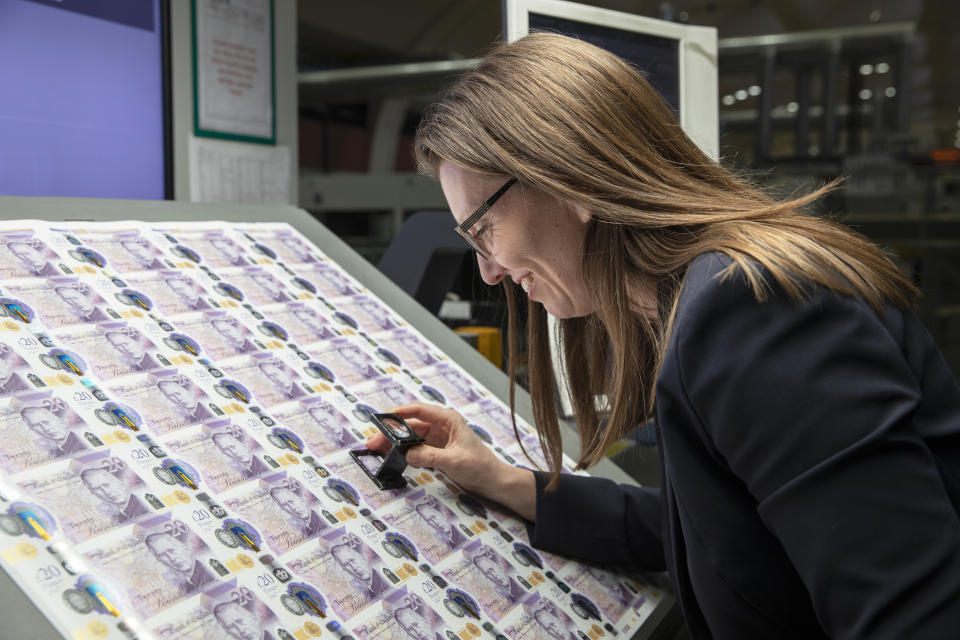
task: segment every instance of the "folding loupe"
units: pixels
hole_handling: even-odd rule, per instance
[[[390,450],[385,457],[376,451],[367,449],[350,451],[351,456],[380,490],[397,489],[406,486],[407,482],[402,474],[407,465],[405,454],[409,448],[426,442],[398,415],[387,413],[370,415],[370,420],[383,434],[390,445]]]

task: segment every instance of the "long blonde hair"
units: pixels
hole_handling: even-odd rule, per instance
[[[435,176],[442,161],[484,174],[517,178],[522,187],[540,189],[567,206],[582,206],[592,214],[583,247],[582,272],[595,297],[592,316],[560,320],[560,345],[567,361],[579,363],[569,371],[571,396],[581,438],[580,467],[597,463],[608,447],[652,415],[656,381],[687,266],[699,253],[721,251],[733,260],[724,276],[740,270],[762,302],[770,292],[760,270],[766,269],[787,295],[801,299],[813,284],[863,299],[879,312],[887,301],[904,308],[916,303],[917,289],[874,244],[843,226],[805,213],[803,209],[836,185],[828,185],[801,197],[778,201],[708,158],[683,132],[670,109],[636,69],[603,49],[560,35],[541,33],[495,47],[474,69],[465,73],[425,112],[413,147],[421,172]],[[535,421],[555,487],[562,452],[544,307],[528,302],[527,352],[519,354],[515,286],[505,280],[509,312],[509,374],[514,383],[521,358],[526,359]],[[638,314],[634,301],[641,286],[655,293],[657,310]],[[606,394],[610,409],[599,413],[594,398]]]

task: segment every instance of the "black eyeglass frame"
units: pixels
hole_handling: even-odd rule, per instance
[[[481,248],[475,238],[469,232],[469,228],[475,224],[497,201],[511,186],[517,182],[517,178],[511,178],[462,222],[454,227],[454,231],[458,233],[478,255],[487,260],[487,256]]]

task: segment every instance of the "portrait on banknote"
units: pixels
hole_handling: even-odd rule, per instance
[[[54,276],[63,275],[57,266],[61,261],[60,257],[36,234],[31,229],[24,230],[6,231],[0,232],[0,280]]]
[[[256,365],[263,379],[286,401],[294,400],[302,397],[307,393],[301,385],[302,381],[298,375],[288,364],[271,354],[257,354],[250,357],[256,360]]]
[[[300,481],[282,472],[264,477],[254,484],[245,485],[222,496],[223,503],[237,516],[251,522],[262,534],[267,545],[277,554],[282,554],[316,537],[330,525],[322,515],[323,505]]]
[[[225,377],[217,389],[221,389],[230,381],[237,381],[254,397],[248,401],[257,403],[263,407],[269,407],[296,400],[309,394],[302,386],[302,379],[289,365],[269,351],[235,358],[220,363],[220,368]],[[227,391],[217,391],[225,396]]]
[[[222,275],[232,284],[239,288],[245,295],[248,301],[255,305],[261,306],[281,302],[287,302],[293,299],[288,287],[267,269],[263,267],[247,267],[242,269],[232,269],[224,271]]]
[[[356,342],[349,338],[338,338],[314,344],[304,348],[305,352],[315,361],[331,370],[339,383],[349,386],[383,375],[375,360]]]
[[[42,324],[49,329],[55,329],[60,327],[95,322],[105,322],[114,319],[107,311],[108,305],[91,283],[75,277],[57,277],[55,278],[29,279],[17,280],[5,283],[3,288],[10,297],[24,300],[34,310]]]
[[[286,233],[282,231],[278,231],[276,236],[279,241],[279,245],[277,249],[279,257],[285,261],[291,263],[302,263],[315,262],[319,259],[316,254],[316,249],[293,233]]]
[[[111,269],[122,274],[140,271],[167,268],[162,261],[162,252],[136,229],[118,229],[98,231],[78,231],[72,234],[86,247],[105,257]]]
[[[285,304],[279,304],[261,308],[260,311],[269,319],[279,324],[288,330],[293,341],[300,345],[304,345],[336,337],[340,334],[323,315],[320,311],[309,303],[301,302],[293,302]]]
[[[156,388],[172,410],[183,419],[185,425],[203,421],[213,416],[204,402],[207,398],[206,394],[187,376],[172,370],[158,372],[150,377],[155,381]]]
[[[156,284],[163,283],[174,295],[176,303],[168,303],[169,314],[210,309],[210,305],[207,299],[207,291],[187,274],[179,271],[161,271],[162,280],[152,282]]]
[[[209,260],[213,265],[218,267],[239,266],[249,264],[251,260],[247,254],[247,251],[226,234],[212,233],[205,235],[204,239],[220,258],[220,261],[210,256]]]
[[[245,482],[271,472],[272,468],[263,459],[264,452],[259,442],[242,428],[230,420],[214,420],[202,425],[187,429],[166,440],[165,445],[172,456],[183,458],[198,469],[203,479],[214,493],[219,493]]]
[[[403,500],[387,508],[378,515],[390,528],[398,530],[411,539],[431,563],[437,563],[467,542],[469,529],[461,525],[456,515],[435,496],[421,490],[405,495]]]
[[[574,589],[589,598],[603,613],[609,620],[618,621],[626,611],[635,605],[639,606],[644,600],[643,596],[631,590],[627,583],[626,579],[600,567],[588,565],[571,564],[564,575],[564,581]]]
[[[370,382],[354,387],[354,393],[364,402],[372,406],[378,411],[383,412],[399,405],[417,401],[418,399],[413,390],[415,386],[406,384],[399,375],[393,376],[382,376]]]
[[[357,294],[360,290],[360,286],[338,266],[330,262],[323,261],[313,264],[292,266],[291,270],[298,276],[311,283],[323,297],[336,298]]]
[[[458,409],[469,424],[478,426],[488,433],[498,442],[503,445],[508,445],[516,441],[511,415],[508,409],[495,400],[482,400],[476,404]],[[528,432],[518,415],[517,421],[520,434]]]
[[[208,545],[186,523],[167,514],[146,519],[133,526],[105,536],[83,546],[83,556],[124,589],[127,600],[141,618],[148,618],[166,609],[187,597],[217,584],[219,580],[208,562],[214,557]]]
[[[259,228],[246,230],[247,234],[254,238],[257,242],[268,247],[277,257],[279,261],[289,264],[306,263],[318,261],[317,250],[303,240],[293,231],[289,229],[279,229]]]
[[[0,342],[0,397],[25,392],[34,388],[27,377],[31,372],[31,368],[28,362],[22,357],[7,343]]]
[[[198,254],[205,265],[215,269],[221,269],[238,266],[244,266],[250,264],[248,251],[233,239],[228,233],[221,229],[176,229],[171,231],[176,240]]]
[[[446,561],[441,572],[449,581],[463,588],[477,599],[480,605],[491,617],[494,621],[499,621],[527,595],[527,590],[520,584],[516,569],[491,546],[479,539],[468,544]]]
[[[289,640],[292,636],[283,628],[275,613],[248,588],[231,583],[224,583],[207,590],[151,622],[154,635],[163,640]]]
[[[50,462],[89,452],[92,447],[83,435],[89,425],[69,406],[68,399],[50,390],[40,392],[24,394],[0,400],[0,428],[4,435],[0,442],[0,464],[5,472],[14,473],[46,464]]]
[[[125,276],[124,281],[130,288],[142,292],[153,301],[159,311],[168,316],[197,311],[207,310],[212,308],[208,300],[209,294],[205,288],[191,277],[187,272],[178,270],[158,270],[140,273]]]
[[[464,407],[485,397],[485,393],[451,364],[440,364],[431,369],[419,371],[417,375],[421,378],[424,384],[438,389],[445,397],[448,403],[456,407]]]
[[[400,329],[387,334],[378,335],[377,340],[380,345],[396,354],[404,365],[412,369],[418,369],[441,362],[441,356],[434,353],[430,346],[411,331],[406,329]]]
[[[113,260],[112,264],[117,271],[122,272],[127,271],[123,268],[125,262],[132,265],[129,271],[161,269],[165,267],[162,261],[162,254],[158,248],[143,236],[132,234],[119,238],[119,248],[127,254],[123,260]]]
[[[291,429],[305,441],[307,447],[315,456],[322,457],[357,444],[362,438],[351,424],[350,419],[330,400],[317,396],[303,399],[298,404],[287,404],[272,410],[271,414],[277,421]]]
[[[122,460],[108,450],[48,465],[17,477],[17,484],[24,491],[57,515],[62,530],[74,542],[82,542],[122,526],[133,523],[149,515],[152,511],[143,497],[148,488],[141,478]]]
[[[356,320],[361,329],[370,334],[397,328],[398,322],[390,311],[375,299],[368,295],[362,294],[338,301],[337,308],[348,314]]]
[[[256,337],[247,326],[228,311],[219,310],[179,316],[176,324],[178,331],[188,336],[199,344],[205,357],[215,360],[220,360],[258,351],[262,348],[255,343]]]
[[[352,623],[354,634],[361,640],[456,640],[460,637],[450,631],[442,617],[434,611],[424,599],[416,593],[407,590],[406,586],[401,586],[390,593],[364,614],[360,621]]]
[[[127,322],[112,322],[65,328],[55,332],[54,337],[58,343],[81,354],[98,378],[109,379],[160,368],[161,364],[156,358],[157,346],[135,326]]]
[[[579,631],[573,619],[563,611],[557,603],[538,594],[533,594],[523,601],[522,610],[518,617],[505,627],[504,631],[507,637],[519,640],[589,640],[588,636]]]
[[[343,527],[339,527],[323,534],[301,554],[297,554],[286,563],[292,574],[321,589],[335,613],[343,619],[351,618],[368,606],[386,595],[391,589],[396,578],[383,561],[359,536]]]
[[[148,429],[158,434],[166,434],[190,425],[203,422],[214,417],[209,405],[210,398],[190,377],[176,369],[166,369],[128,377],[108,387],[109,395],[133,406],[144,419]]]

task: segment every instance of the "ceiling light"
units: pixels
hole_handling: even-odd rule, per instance
[[[872,96],[872,91],[869,89],[862,89],[858,94],[860,99],[863,100],[869,100]]]
[[[742,101],[747,99],[748,95],[747,91],[742,89],[737,91],[734,93],[736,99]]]
[[[798,111],[799,107],[798,103],[796,102],[789,102],[786,106],[786,110],[791,113],[794,113]]]
[[[884,95],[889,98],[893,98],[897,95],[897,91],[895,87],[889,86],[891,87],[887,87],[884,91]]]
[[[752,96],[756,96],[760,94],[761,92],[761,87],[758,85],[751,85],[747,90],[749,95]]]
[[[889,64],[885,62],[879,62],[875,67],[875,72],[879,74],[887,73],[889,70]]]
[[[859,67],[859,73],[862,75],[869,75],[873,73],[874,69],[873,65],[869,64],[864,64]]]
[[[733,95],[727,94],[722,97],[722,102],[725,106],[729,106],[735,104],[736,100]]]

